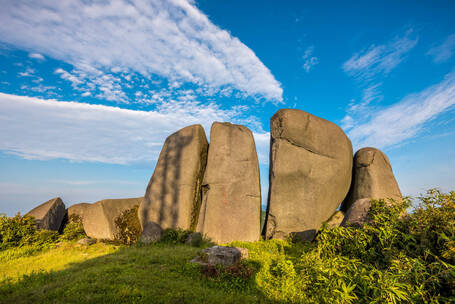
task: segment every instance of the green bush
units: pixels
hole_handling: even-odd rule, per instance
[[[174,244],[181,244],[186,242],[187,237],[193,232],[189,230],[175,229],[165,229],[162,233],[161,239],[159,240],[163,243]]]
[[[391,204],[381,200],[372,202],[372,206],[369,212],[369,221],[361,226],[338,227],[331,229],[324,227],[318,234],[315,241],[297,244],[286,241],[265,241],[253,243],[235,242],[231,245],[250,248],[250,260],[258,262],[261,266],[254,279],[257,286],[266,297],[274,301],[289,303],[444,303],[452,301],[455,297],[455,191],[447,194],[431,189],[425,196],[419,198],[420,202],[412,211],[406,214],[406,209],[410,207],[410,199]]]
[[[0,250],[18,246],[23,242],[23,240],[31,238],[35,234],[36,230],[36,225],[34,219],[31,217],[26,216],[22,217],[19,212],[16,216],[12,217],[8,217],[4,216],[0,217]]]
[[[115,240],[123,244],[130,245],[138,242],[140,238],[142,231],[138,216],[138,207],[137,205],[132,208],[124,211],[120,216],[115,219],[115,224],[117,228],[117,232],[115,236]]]
[[[78,240],[87,237],[84,230],[81,217],[77,215],[72,215],[67,224],[63,230],[63,234],[61,236],[62,240],[72,241],[73,240]]]

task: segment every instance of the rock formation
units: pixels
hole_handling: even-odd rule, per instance
[[[201,184],[206,164],[208,145],[204,130],[201,125],[193,125],[184,128],[169,136],[166,140],[162,149],[153,174],[147,187],[144,199],[139,208],[139,218],[144,232],[160,231],[154,224],[159,225],[162,230],[170,228],[177,228],[193,230],[196,228],[197,220],[201,203]],[[155,237],[148,234],[145,239],[155,239]]]
[[[68,215],[68,219],[70,222],[76,220],[82,220],[85,210],[91,206],[91,204],[87,203],[78,203],[80,204],[75,204],[69,207],[67,211]]]
[[[203,181],[202,191],[203,195],[197,231],[207,236],[217,243],[227,243],[235,240],[248,241],[257,241],[260,236],[260,211],[261,201],[258,160],[253,136],[250,130],[245,126],[214,122],[211,129],[211,139],[209,148],[207,166]]]
[[[84,212],[82,218],[83,227],[87,236],[98,239],[114,240],[118,230],[115,221],[125,211],[140,205],[143,199],[142,197],[138,198],[116,199],[108,199],[102,200],[90,205]]]
[[[41,229],[58,231],[61,225],[66,213],[66,209],[64,204],[61,199],[62,198],[57,197],[46,202],[42,204],[28,212],[25,216],[30,216],[34,218],[36,222],[38,229]]]
[[[340,208],[347,213],[346,214],[344,222],[361,223],[365,220],[365,218],[370,206],[369,200],[373,199],[387,199],[389,198],[400,201],[402,197],[399,187],[394,176],[390,162],[387,156],[378,149],[368,147],[358,150],[354,156],[353,177],[351,188],[347,197]]]
[[[211,265],[222,265],[229,266],[233,265],[238,262],[242,259],[248,259],[249,253],[247,248],[234,247],[216,246],[212,246],[214,247],[207,248],[198,253],[198,255],[193,259],[189,262],[200,264],[204,266]]]
[[[281,109],[271,119],[271,135],[269,199],[266,220],[263,232],[266,239],[277,238],[281,239],[291,236],[297,239],[306,240],[311,240],[323,222],[328,220],[343,200],[348,192],[351,180],[352,168],[352,146],[350,141],[341,129],[337,125],[303,111],[291,109]]]

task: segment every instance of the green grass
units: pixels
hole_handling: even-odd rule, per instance
[[[57,248],[50,249],[32,256],[15,258],[0,262],[0,303],[168,303],[255,303],[262,302],[260,293],[256,290],[243,289],[238,292],[224,288],[215,280],[208,279],[202,274],[198,265],[188,263],[200,249],[185,245],[160,244],[126,247],[100,243],[87,247],[71,243],[65,243]]]

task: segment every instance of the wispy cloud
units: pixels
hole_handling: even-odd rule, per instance
[[[40,60],[43,61],[41,60],[45,60],[44,56],[38,53],[29,53],[29,58]]]
[[[75,68],[93,81],[102,81],[103,74],[112,72],[137,73],[148,79],[155,75],[167,79],[171,83],[190,83],[201,87],[214,94],[228,87],[241,92],[245,95],[282,102],[282,90],[281,85],[253,51],[228,32],[214,25],[195,5],[192,0],[112,1],[44,1],[5,1],[0,12],[0,40],[10,44],[72,64]],[[100,87],[104,98],[122,98],[120,93],[112,94],[116,85],[111,83],[112,88]]]
[[[306,49],[304,54],[302,58],[303,58],[304,62],[303,68],[308,74],[313,67],[319,63],[319,59],[317,57],[313,56],[314,48],[314,46],[311,46]]]
[[[439,83],[429,87],[418,93],[409,95],[397,103],[388,107],[378,110],[372,109],[368,119],[359,123],[350,122],[352,129],[347,133],[357,148],[365,146],[374,146],[380,148],[390,147],[404,142],[420,133],[425,124],[434,119],[439,115],[453,108],[455,104],[455,72],[451,72],[445,76],[444,80]]]
[[[455,53],[455,34],[453,34],[448,36],[446,40],[440,45],[432,48],[427,52],[427,54],[432,56],[435,63],[441,63],[446,61],[450,59]]]
[[[0,150],[29,159],[51,159],[60,158],[75,161],[86,161],[121,164],[147,162],[152,162],[157,159],[163,143],[166,137],[180,128],[197,123],[201,123],[209,133],[212,121],[231,121],[235,123],[246,123],[251,122],[249,117],[244,117],[242,107],[236,107],[230,110],[222,110],[216,104],[202,105],[195,101],[174,101],[167,103],[156,111],[135,111],[99,105],[41,99],[0,93]],[[269,137],[266,133],[256,132],[255,135],[259,140],[258,150],[264,163],[267,159],[268,144],[264,144],[264,139]]]
[[[385,44],[378,45],[373,44],[361,51],[355,54],[342,65],[343,70],[350,75],[362,81],[369,80],[379,74],[386,75],[405,59],[408,52],[414,48],[418,41],[418,37],[414,34],[413,30],[409,30],[401,37],[396,37],[391,41]]]

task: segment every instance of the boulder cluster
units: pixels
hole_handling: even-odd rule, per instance
[[[67,209],[60,198],[53,199],[35,208],[27,214],[36,218],[39,229],[59,230],[66,214],[69,220],[80,220],[87,235],[93,238],[113,240],[118,233],[117,220],[125,211],[136,208],[138,220],[142,229],[142,241],[147,242],[159,240],[164,229],[181,229],[199,232],[217,243],[228,243],[236,240],[247,241],[258,241],[261,237],[261,195],[258,158],[252,132],[246,126],[216,122],[211,127],[209,144],[202,125],[188,126],[169,136],[163,146],[153,174],[148,184],[144,197],[127,199],[109,199],[90,204],[84,203],[73,205]],[[392,199],[389,203],[401,200],[401,193],[386,154],[374,148],[362,148],[353,156],[352,143],[339,126],[301,110],[281,109],[271,119],[271,138],[268,203],[262,235],[265,239],[282,239],[290,237],[297,240],[312,240],[325,221],[329,227],[350,224],[360,224],[365,222],[371,199]]]

